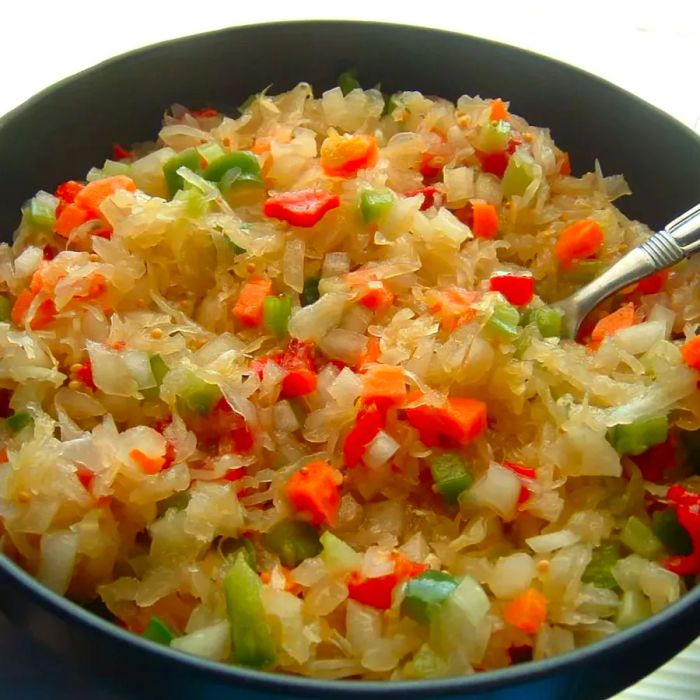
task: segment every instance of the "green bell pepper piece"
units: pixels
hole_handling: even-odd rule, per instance
[[[305,522],[293,520],[282,520],[274,525],[264,536],[264,543],[267,548],[278,555],[282,564],[290,569],[299,565],[304,560],[320,554],[323,548],[316,528]]]
[[[263,304],[263,321],[265,329],[280,339],[288,333],[288,324],[292,309],[292,299],[289,294],[285,294],[278,297],[270,296],[265,297]]]
[[[34,196],[28,203],[23,212],[25,220],[35,228],[52,230],[56,222],[56,218],[55,213],[56,205],[52,204],[41,196]]]
[[[440,571],[428,570],[407,582],[404,599],[401,607],[402,613],[421,623],[428,624],[434,615],[438,611],[458,585],[457,579],[448,574]]]
[[[387,214],[394,201],[394,196],[392,192],[387,190],[366,189],[360,195],[359,207],[361,215],[365,223],[369,224],[377,221]]]
[[[673,554],[677,555],[686,556],[691,554],[693,550],[693,546],[692,541],[686,529],[679,523],[675,509],[671,508],[669,509],[655,512],[652,519],[653,520],[654,532],[666,549]]]
[[[511,135],[511,127],[510,122],[503,120],[492,121],[480,128],[476,141],[476,145],[479,150],[485,153],[491,153],[504,151],[507,149]]]
[[[4,420],[6,424],[13,432],[17,432],[33,422],[33,418],[29,412],[15,412]]]
[[[630,516],[627,521],[620,534],[620,539],[622,543],[634,552],[647,559],[655,559],[661,552],[662,548],[662,544],[650,527],[636,516]]]
[[[603,271],[607,268],[607,262],[596,260],[583,260],[575,263],[571,268],[563,273],[564,279],[568,282],[576,284],[586,284],[601,275]]]
[[[260,165],[255,155],[247,151],[235,151],[221,156],[209,164],[202,173],[202,177],[207,180],[220,183],[221,191],[228,191],[233,187],[243,183],[262,185],[263,183]]]
[[[11,319],[11,314],[12,304],[8,298],[4,295],[0,295],[0,322],[9,322]]]
[[[234,660],[244,666],[261,669],[269,667],[275,663],[277,656],[276,646],[272,630],[266,616],[261,597],[262,585],[257,574],[248,564],[243,554],[239,552],[233,564],[225,574],[223,583],[230,628]]]
[[[314,276],[306,279],[304,282],[303,290],[300,296],[301,306],[307,306],[313,304],[320,298],[319,286],[320,282],[320,276]]]
[[[166,623],[160,618],[154,615],[149,621],[147,626],[142,635],[145,638],[156,643],[169,646],[172,640],[175,639],[175,636]]]
[[[258,571],[257,554],[254,546],[250,539],[246,537],[240,537],[236,538],[226,538],[222,539],[219,548],[221,553],[224,557],[233,559],[239,552],[243,554],[248,565],[254,571]]]
[[[514,340],[519,335],[518,325],[520,321],[520,315],[517,309],[513,305],[504,302],[495,304],[493,310],[492,314],[486,324],[486,328],[499,340],[506,342]]]
[[[518,150],[510,158],[502,179],[502,189],[504,196],[509,197],[518,196],[522,196],[534,178],[535,164],[531,157]]]
[[[338,84],[344,96],[346,95],[355,89],[362,89],[358,79],[357,70],[353,67],[352,69],[345,71],[338,76]]]
[[[189,491],[180,491],[174,493],[164,500],[157,502],[157,513],[158,517],[163,516],[169,509],[182,510],[189,504],[190,499],[190,495]]]
[[[190,372],[190,377],[187,386],[182,389],[178,396],[178,405],[186,411],[203,416],[208,415],[217,401],[222,397],[221,391],[217,385],[205,381]]]
[[[582,581],[586,583],[591,583],[600,588],[615,589],[619,587],[617,581],[613,575],[612,571],[615,564],[621,557],[620,547],[615,542],[610,543],[602,544],[593,550],[592,557],[582,576]]]
[[[167,187],[171,198],[175,195],[177,191],[183,188],[184,184],[183,178],[177,174],[177,170],[181,167],[186,167],[195,172],[199,172],[200,168],[200,158],[199,154],[195,148],[188,148],[178,153],[167,160],[163,166],[163,171]]]
[[[465,490],[471,487],[474,481],[474,477],[459,454],[452,452],[431,457],[428,461],[435,485],[446,502],[453,504],[457,503],[460,494]]]
[[[647,419],[642,419],[629,424],[620,424],[613,427],[608,431],[608,440],[620,455],[640,455],[652,446],[665,442],[668,436],[668,420],[666,416]]]
[[[554,308],[545,306],[537,309],[533,309],[531,318],[535,322],[540,333],[544,338],[553,337],[560,337],[562,332],[562,314]]]

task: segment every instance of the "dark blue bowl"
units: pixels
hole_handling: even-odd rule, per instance
[[[615,86],[565,64],[515,48],[472,37],[433,30],[385,24],[323,21],[271,24],[234,28],[156,45],[113,59],[49,88],[0,120],[0,232],[7,241],[18,222],[20,204],[38,190],[81,175],[109,154],[113,142],[129,143],[154,136],[165,108],[174,102],[232,110],[252,93],[273,82],[275,90],[288,89],[302,79],[322,90],[333,85],[339,72],[354,65],[366,84],[381,83],[385,90],[413,89],[454,99],[463,93],[511,99],[513,110],[535,124],[550,126],[558,144],[570,153],[576,172],[589,169],[599,156],[607,173],[625,173],[635,194],[622,203],[624,212],[657,228],[697,202],[700,191],[700,138],[670,117]],[[351,698],[448,697],[475,700],[513,700],[517,698],[601,700],[647,675],[685,647],[700,633],[700,589],[695,590],[675,605],[634,628],[561,657],[474,676],[422,682],[328,682],[251,671],[202,660],[145,642],[43,588],[8,559],[0,556],[0,606],[11,619],[84,672],[133,697],[208,698],[232,696],[249,699],[322,697]]]

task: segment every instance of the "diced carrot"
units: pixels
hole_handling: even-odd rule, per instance
[[[336,195],[332,195],[320,189],[311,189],[285,192],[269,197],[263,205],[263,212],[265,216],[278,219],[294,226],[308,228],[312,227],[322,219],[326,213],[340,206],[340,198]]]
[[[32,330],[41,330],[53,322],[57,312],[53,299],[44,299],[39,305],[35,311],[29,325]]]
[[[257,155],[261,155],[270,151],[272,138],[270,137],[262,136],[256,138],[254,143],[250,150]]]
[[[360,304],[374,311],[380,311],[388,309],[393,304],[394,296],[386,287],[383,281],[379,280],[372,280],[367,283],[366,290],[362,292],[358,300]]]
[[[381,354],[380,344],[379,339],[375,336],[369,336],[367,346],[367,348],[360,364],[363,365],[375,362],[377,361]]]
[[[74,294],[74,298],[85,301],[93,300],[98,298],[104,294],[107,288],[106,279],[101,273],[92,273],[88,278],[86,288],[82,291]]]
[[[75,200],[75,196],[85,187],[77,181],[69,180],[57,186],[54,194],[59,199],[66,203],[71,203]]]
[[[297,511],[309,515],[311,521],[315,526],[324,523],[334,526],[340,503],[340,491],[339,486],[342,481],[342,476],[326,462],[322,460],[317,460],[306,465],[294,473],[287,482],[285,486],[285,493],[291,504]]]
[[[240,324],[247,327],[257,327],[261,325],[263,319],[264,303],[264,299],[271,294],[272,288],[272,283],[269,279],[263,278],[255,278],[245,283],[241,290],[233,308],[233,315]]]
[[[136,186],[134,182],[130,177],[122,175],[117,175],[90,182],[82,189],[77,193],[74,200],[76,204],[89,212],[94,216],[100,216],[100,206],[105,199],[120,190],[136,191]]]
[[[426,571],[429,567],[428,565],[410,560],[400,552],[397,551],[392,554],[395,564],[395,573],[399,581],[404,581],[417,576]]]
[[[346,437],[343,446],[343,452],[346,466],[353,468],[360,464],[367,446],[385,426],[386,420],[384,413],[373,403],[358,412],[355,424]]]
[[[612,313],[600,319],[593,329],[591,336],[591,344],[594,348],[598,347],[605,337],[613,334],[619,330],[632,326],[635,322],[635,310],[632,302],[624,305]]]
[[[669,270],[661,270],[654,273],[641,280],[637,285],[636,290],[643,295],[657,294],[663,290],[668,280],[669,274]]]
[[[133,461],[137,463],[144,473],[151,475],[156,474],[162,470],[165,463],[165,459],[163,456],[157,457],[151,457],[142,451],[136,448],[129,451],[129,456]]]
[[[510,624],[528,634],[536,634],[540,629],[547,618],[548,610],[548,600],[541,592],[533,588],[529,588],[508,603],[504,609],[504,619]]]
[[[74,229],[86,222],[94,218],[93,214],[85,208],[74,202],[65,206],[58,215],[54,229],[57,234],[67,239]]]
[[[592,219],[584,219],[569,226],[562,231],[555,246],[555,255],[561,266],[568,269],[575,261],[591,257],[597,254],[603,246],[604,240],[603,231],[598,222]]]
[[[26,314],[36,295],[37,294],[29,289],[24,289],[17,297],[11,312],[11,318],[14,323],[19,326],[23,325]]]
[[[504,102],[499,98],[491,101],[490,116],[491,121],[497,121],[504,120],[508,118],[509,114],[508,110]]]
[[[490,239],[495,237],[498,231],[499,220],[496,208],[493,204],[489,204],[482,200],[471,200],[471,226],[474,236],[478,238],[485,238]]]
[[[437,315],[444,330],[450,331],[476,318],[476,312],[471,306],[481,297],[480,293],[455,286],[451,286],[444,290],[430,290],[426,296],[430,312]]]
[[[4,448],[0,448],[0,464],[4,464],[9,462],[9,458],[8,454],[7,449],[3,447]]]
[[[321,167],[327,175],[343,177],[352,177],[361,169],[370,168],[376,164],[378,157],[378,148],[376,139],[372,136],[366,135],[346,135],[342,136],[335,133],[328,136],[321,146],[320,153]]]
[[[448,398],[443,406],[435,406],[426,404],[405,409],[406,420],[418,431],[421,440],[427,447],[442,446],[465,445],[472,442],[487,430],[487,411],[486,404],[481,401],[470,398]],[[410,396],[406,399],[411,401],[415,398]]]
[[[367,402],[379,402],[390,405],[400,403],[407,393],[405,373],[403,367],[390,365],[373,365],[365,372],[362,393],[363,399]]]
[[[490,278],[489,283],[491,291],[495,291],[501,293],[510,304],[517,306],[527,306],[532,300],[534,295],[535,285],[534,279],[531,274],[500,274]]]
[[[677,468],[678,464],[677,453],[677,443],[674,435],[672,433],[665,442],[655,445],[648,449],[640,455],[631,457],[640,470],[644,479],[651,482],[660,483],[664,480],[666,472],[670,472]]]
[[[693,369],[700,371],[700,336],[696,336],[686,341],[681,348],[682,359],[687,366]]]

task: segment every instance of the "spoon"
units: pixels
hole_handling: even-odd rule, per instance
[[[576,336],[581,323],[588,313],[602,301],[621,289],[639,281],[653,273],[664,269],[700,251],[700,205],[697,205],[669,223],[661,230],[653,234],[641,244],[631,249],[601,275],[568,297],[552,305],[563,314],[563,336],[571,338]]]

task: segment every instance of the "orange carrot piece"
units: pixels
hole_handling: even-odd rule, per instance
[[[144,473],[151,475],[156,474],[161,471],[165,463],[165,459],[163,456],[159,457],[151,457],[140,450],[135,448],[129,451],[129,456],[133,461],[137,463]]]
[[[233,315],[243,326],[250,327],[257,327],[261,325],[263,319],[264,305],[264,299],[271,294],[272,288],[272,284],[270,280],[263,278],[256,278],[245,283],[237,299],[233,308]]]
[[[534,588],[529,588],[508,603],[504,609],[504,619],[513,626],[528,634],[536,634],[540,629],[547,618],[548,610],[548,602],[546,597]]]
[[[331,134],[324,141],[320,149],[321,167],[327,175],[343,177],[350,177],[354,175],[361,169],[374,167],[378,159],[378,147],[376,139],[372,136],[366,135],[341,136],[337,134]]]
[[[374,365],[367,370],[364,376],[364,382],[361,396],[367,401],[380,400],[392,403],[400,403],[407,393],[404,369],[400,366],[384,365]]]
[[[442,446],[465,445],[471,443],[487,430],[487,408],[485,403],[477,399],[456,397],[447,399],[443,406],[423,405],[405,408],[406,419],[418,432],[421,440],[427,447]],[[421,395],[413,393],[406,397],[406,401],[413,401]]]
[[[38,306],[30,323],[30,328],[33,330],[39,330],[44,328],[50,324],[55,318],[57,311],[53,299],[45,299]]]
[[[96,217],[100,215],[99,207],[105,199],[119,190],[125,190],[133,192],[137,189],[134,182],[130,177],[122,175],[118,175],[94,181],[88,184],[75,195],[75,204],[86,210]]]
[[[23,325],[26,314],[36,295],[36,294],[29,289],[25,289],[18,295],[11,311],[11,318],[14,323],[19,326]]]
[[[285,487],[285,493],[293,507],[299,512],[307,514],[314,525],[319,525],[325,522],[331,526],[335,524],[340,503],[340,492],[339,485],[342,481],[341,475],[326,462],[321,459],[308,464],[297,471],[291,476]]]
[[[360,304],[374,311],[384,310],[388,308],[393,304],[394,296],[386,287],[383,281],[377,280],[372,280],[367,283],[366,290],[362,292],[358,300]]]
[[[364,355],[358,364],[361,368],[363,365],[373,363],[377,361],[381,353],[379,339],[374,336],[369,336],[366,350]]]
[[[559,167],[559,171],[562,176],[567,176],[571,175],[571,167],[570,158],[568,152],[562,152],[561,157],[561,161]]]
[[[481,238],[491,239],[495,237],[498,231],[499,220],[497,211],[495,206],[482,200],[471,200],[472,217],[471,226],[474,237]]]
[[[629,303],[624,305],[612,313],[602,318],[595,326],[591,334],[591,341],[594,346],[599,345],[605,337],[613,334],[619,330],[629,327],[635,324],[635,312],[633,303]]]
[[[555,254],[561,266],[568,269],[575,261],[591,257],[598,253],[603,246],[604,238],[603,231],[598,222],[592,219],[584,219],[569,226],[561,232],[555,247]]]
[[[497,98],[491,102],[490,117],[491,120],[496,121],[503,120],[508,118],[509,114],[508,110],[504,102],[499,98]]]
[[[67,239],[73,230],[82,224],[94,218],[93,214],[85,208],[74,202],[68,204],[63,208],[58,216],[54,229],[57,234]]]
[[[692,369],[700,370],[700,336],[695,337],[687,340],[681,348],[681,352],[682,358],[685,364]]]
[[[445,290],[432,290],[426,296],[429,306],[429,311],[439,317],[442,329],[450,331],[472,320],[476,316],[476,312],[471,305],[481,297],[480,293],[455,286],[451,286]]]

